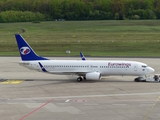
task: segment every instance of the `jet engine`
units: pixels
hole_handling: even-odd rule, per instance
[[[85,77],[86,77],[87,80],[100,80],[101,78],[101,74],[98,72],[90,72],[92,73],[87,73]]]

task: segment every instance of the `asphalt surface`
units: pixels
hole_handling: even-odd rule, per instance
[[[1,57],[0,60],[0,120],[73,120],[128,120],[159,120],[160,116],[159,112],[160,110],[160,83],[138,82],[133,81],[135,77],[129,76],[112,76],[106,77],[99,81],[87,81],[85,80],[79,83],[76,80],[76,76],[51,75],[38,72],[30,70],[21,66],[19,66],[18,61],[21,59],[18,57]],[[155,69],[155,73],[152,74],[160,73],[160,59],[156,58],[92,58],[87,59],[100,60],[129,60],[143,62],[147,64]],[[69,58],[59,57],[57,58],[49,58],[52,59],[80,59],[79,57],[75,58]]]

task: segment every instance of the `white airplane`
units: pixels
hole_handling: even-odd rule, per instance
[[[19,64],[23,66],[32,70],[33,70],[46,73],[53,74],[70,75],[74,75],[78,76],[77,81],[79,82],[83,80],[81,79],[92,80],[100,80],[102,75],[103,76],[117,75],[122,76],[140,76],[137,78],[135,78],[136,83],[138,81],[139,81],[146,76],[146,75],[154,72],[154,69],[148,66],[144,63],[132,61],[120,61],[110,60],[104,61],[84,60],[86,61],[78,60],[50,60],[48,59],[37,55],[29,45],[20,34],[15,34],[18,46],[22,61],[19,62]]]

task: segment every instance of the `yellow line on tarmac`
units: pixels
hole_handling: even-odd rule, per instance
[[[144,120],[146,120],[146,119],[152,110],[155,106],[158,101],[159,101],[160,97],[160,96],[159,96],[152,107],[151,108],[146,115],[145,114]]]
[[[18,84],[24,81],[22,80],[14,80],[9,84]]]
[[[22,80],[7,80],[0,83],[3,84],[18,84],[24,81]]]
[[[11,82],[7,81],[3,81],[5,82],[1,82],[1,84],[9,84]]]

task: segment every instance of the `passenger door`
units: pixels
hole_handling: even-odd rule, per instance
[[[134,71],[138,71],[138,64],[134,64]]]

